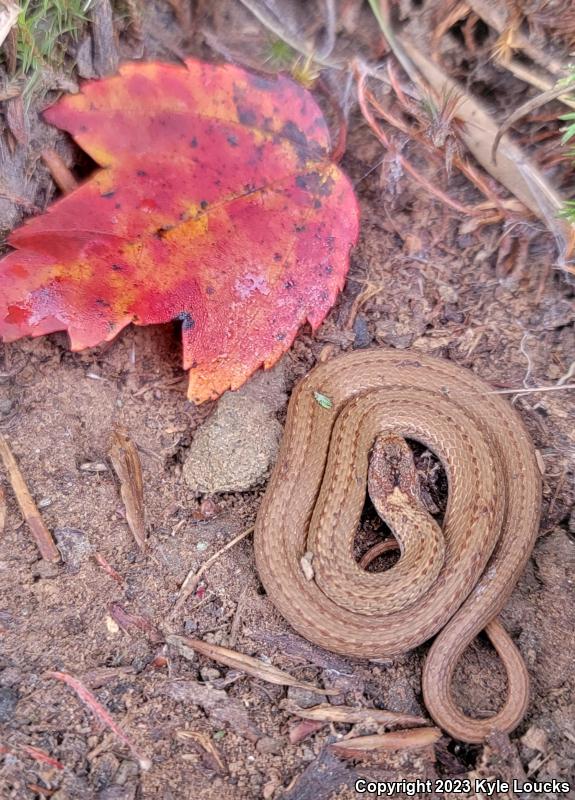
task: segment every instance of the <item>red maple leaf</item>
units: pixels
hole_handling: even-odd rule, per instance
[[[48,121],[67,131],[101,167],[87,182],[12,233],[8,242],[16,249],[0,262],[0,334],[5,341],[67,329],[73,351],[108,341],[130,322],[140,325],[182,320],[184,367],[190,370],[189,398],[199,403],[240,385],[260,366],[270,367],[291,344],[300,326],[307,320],[314,329],[323,321],[344,283],[351,248],[358,233],[358,209],[350,182],[329,157],[329,134],[322,113],[307,90],[284,77],[262,77],[232,65],[217,66],[189,59],[184,67],[163,63],[125,64],[116,77],[85,83],[80,94],[66,96],[44,113]]]

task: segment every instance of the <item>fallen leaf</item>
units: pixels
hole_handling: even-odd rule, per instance
[[[292,686],[304,689],[324,695],[339,695],[340,691],[336,689],[318,687],[310,683],[298,680],[289,674],[269,664],[262,662],[257,659],[230,649],[192,638],[188,638],[176,635],[169,635],[166,639],[167,643],[175,647],[182,656],[189,658],[191,653],[195,651],[205,656],[234,669],[240,670],[255,677],[273,684],[287,686]]]
[[[323,321],[343,285],[358,227],[358,208],[350,181],[329,158],[330,142],[326,123],[311,94],[288,78],[253,75],[234,65],[219,66],[188,59],[184,66],[164,63],[127,63],[115,77],[85,83],[80,94],[66,96],[45,112],[46,120],[67,131],[101,167],[90,180],[12,233],[8,243],[16,249],[0,262],[0,334],[6,341],[67,329],[73,351],[110,341],[130,322],[140,325],[181,320],[184,368],[190,370],[189,398],[199,403],[241,385],[259,366],[271,367],[289,347],[301,325],[308,321],[314,329]]]
[[[434,727],[424,727],[390,732],[382,734],[350,738],[331,744],[330,749],[339,756],[346,758],[359,758],[377,752],[395,750],[409,750],[422,749],[436,743],[442,735],[441,731]]]
[[[128,525],[140,549],[144,552],[146,548],[145,515],[143,491],[143,480],[140,460],[138,452],[134,444],[125,432],[118,429],[113,433],[112,442],[109,454],[115,471],[120,481],[121,496],[124,504]]]
[[[283,701],[282,708],[288,712],[307,720],[353,724],[362,723],[375,723],[381,725],[425,725],[427,720],[422,717],[385,710],[358,707],[338,706],[327,704],[321,704],[307,708],[301,708],[288,701]]]

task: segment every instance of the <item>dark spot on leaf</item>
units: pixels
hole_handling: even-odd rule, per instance
[[[138,176],[142,177],[147,176],[147,172],[146,171],[142,169],[138,169],[136,173]]]
[[[195,321],[191,315],[187,312],[182,312],[178,315],[178,319],[182,321],[182,331],[188,331],[194,328],[195,324]]]
[[[115,190],[112,190],[101,194],[101,197],[107,199],[114,197],[115,193],[116,193]]]
[[[101,298],[96,299],[96,304],[102,307],[106,308],[110,308],[112,306],[108,302]]]
[[[333,272],[333,266],[330,264],[326,264],[325,267],[325,272],[327,275],[331,275]]]
[[[112,264],[111,268],[112,268],[113,271],[122,271],[123,269],[123,267],[121,265],[117,264]]]
[[[256,124],[257,118],[255,113],[253,109],[249,107],[241,105],[240,103],[236,103],[236,108],[239,122],[243,125],[249,126],[253,126]]]
[[[238,146],[238,142],[237,138],[233,135],[231,135],[227,137],[227,141],[229,145],[233,147],[237,147]]]
[[[200,202],[200,206],[202,210],[205,210],[208,206],[209,205],[208,201],[204,200],[201,200]]]
[[[282,341],[286,338],[286,334],[282,332],[276,334],[276,340],[281,342]]]
[[[274,261],[278,262],[282,260],[282,256],[281,253],[276,252],[273,257]]]
[[[298,187],[303,189],[307,189],[307,182],[305,177],[300,175],[298,175],[295,182]]]
[[[295,287],[295,282],[291,279],[287,279],[284,284],[284,288],[289,290]]]
[[[117,202],[114,207],[116,208],[114,209],[120,209],[122,207],[121,204],[122,203]]]
[[[322,207],[322,202],[317,199],[315,199],[313,203],[313,207],[316,209],[318,209]]]
[[[209,296],[210,295],[214,294],[215,291],[214,287],[210,286],[209,286],[207,287],[206,288],[206,292]]]
[[[319,295],[320,300],[325,301],[328,299],[328,295],[327,291],[323,290],[322,290]]]
[[[305,135],[297,126],[294,122],[290,120],[284,124],[281,130],[282,135],[294,143],[304,148],[307,146],[307,139]]]
[[[191,148],[195,148],[199,145],[198,144],[196,137],[193,137],[190,141],[189,143]]]
[[[161,228],[158,229],[155,233],[156,236],[160,238],[165,238],[165,237],[169,231],[170,232],[175,226],[170,225],[166,225]]]
[[[82,124],[79,129],[82,132],[84,132],[88,130],[86,125]]]
[[[306,230],[306,225],[304,224],[297,224],[294,226],[294,230],[298,233],[300,233]]]

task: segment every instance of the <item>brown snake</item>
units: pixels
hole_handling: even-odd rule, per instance
[[[258,515],[255,532],[255,551],[258,570],[267,594],[288,622],[308,640],[338,653],[365,658],[381,658],[411,650],[439,632],[427,656],[422,679],[425,706],[438,725],[458,740],[481,743],[492,730],[511,731],[521,720],[528,704],[528,674],[520,653],[496,616],[505,604],[529,557],[537,534],[541,500],[541,480],[532,444],[516,411],[471,372],[444,361],[415,353],[380,350],[356,351],[315,367],[293,392],[279,456]],[[396,565],[384,573],[368,573],[354,560],[353,543],[364,503],[370,450],[379,435],[390,431],[423,444],[438,456],[447,474],[449,493],[443,528],[445,553],[443,565],[429,588],[418,592],[416,586],[430,568],[425,559],[415,564],[407,591],[399,582],[389,591],[394,575],[400,575],[405,551]],[[453,672],[464,649],[485,628],[507,671],[507,698],[501,710],[489,719],[476,719],[463,714],[450,694]],[[306,579],[300,563],[303,555],[313,553],[314,578]],[[314,393],[329,397],[331,408],[322,407]]]

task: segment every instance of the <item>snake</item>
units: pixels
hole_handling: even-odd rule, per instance
[[[256,518],[254,537],[255,560],[260,579],[271,602],[297,633],[322,648],[357,659],[381,660],[405,653],[434,638],[424,661],[421,684],[424,704],[435,723],[456,740],[480,744],[494,731],[511,732],[525,716],[529,701],[529,675],[520,651],[498,617],[528,561],[538,533],[541,504],[541,476],[533,443],[516,409],[484,380],[458,364],[415,351],[374,348],[350,352],[316,365],[292,391],[279,453]],[[427,513],[399,486],[390,487],[381,511],[400,544],[401,555],[396,564],[384,572],[371,572],[354,557],[354,543],[365,502],[371,464],[377,444],[391,437],[420,443],[439,459],[447,479],[447,501],[439,539],[430,533]],[[489,717],[464,712],[456,702],[452,687],[455,670],[464,651],[485,630],[505,669],[508,683],[502,707]],[[302,569],[302,559],[308,560],[312,570]]]

